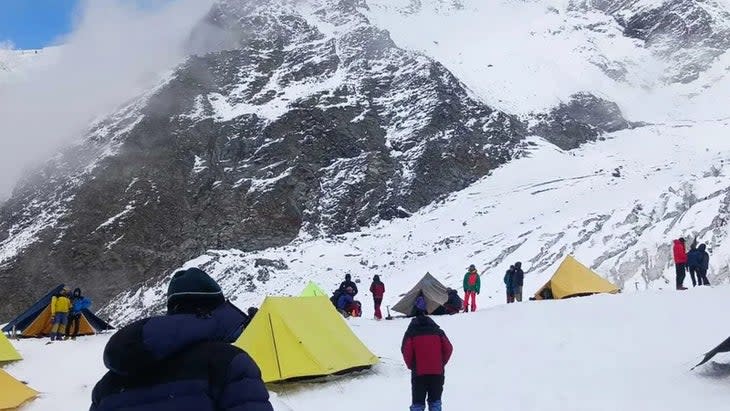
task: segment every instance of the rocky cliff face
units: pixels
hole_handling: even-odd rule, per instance
[[[625,35],[642,40],[652,49],[662,57],[675,63],[665,74],[665,81],[688,83],[697,79],[702,72],[710,67],[730,46],[730,14],[722,4],[713,0],[668,0],[649,2],[642,0],[575,0],[572,5],[576,10],[594,9],[602,11],[612,16],[624,29]]]
[[[1,211],[2,296],[1,314],[12,313],[37,296],[12,292],[18,289],[45,289],[59,282],[82,285],[99,301],[163,273],[211,248],[257,250],[286,244],[299,235],[326,236],[355,230],[379,220],[405,216],[442,196],[463,188],[518,154],[525,129],[519,119],[494,110],[473,98],[457,79],[440,64],[424,56],[398,48],[386,33],[370,25],[350,1],[322,2],[308,15],[288,3],[219,2],[206,23],[226,34],[226,50],[189,58],[163,85],[93,128],[84,140],[20,184]]]

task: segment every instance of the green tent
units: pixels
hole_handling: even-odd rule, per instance
[[[311,280],[299,295],[301,297],[326,296],[327,298],[328,294],[324,291],[319,287],[320,286]]]

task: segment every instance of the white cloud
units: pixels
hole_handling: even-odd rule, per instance
[[[58,42],[63,44],[53,64],[27,74],[26,80],[0,86],[0,196],[5,197],[25,168],[35,165],[49,157],[63,145],[76,138],[92,119],[111,111],[120,104],[140,93],[159,81],[159,75],[183,60],[185,56],[185,45],[195,24],[202,19],[211,6],[212,0],[132,1],[126,0],[86,0],[81,5],[76,15],[74,31]]]

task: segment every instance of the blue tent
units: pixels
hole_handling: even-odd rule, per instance
[[[50,319],[51,313],[50,304],[54,295],[58,294],[64,289],[64,284],[60,284],[45,295],[29,308],[2,328],[2,332],[9,333],[13,332],[22,337],[41,337],[49,334],[51,324]],[[94,334],[115,328],[98,317],[89,310],[85,309],[81,311],[81,318],[79,330],[79,335],[87,335]]]

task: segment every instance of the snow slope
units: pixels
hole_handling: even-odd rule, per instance
[[[708,319],[710,314],[730,311],[729,287],[692,289],[686,292],[651,291],[633,295],[606,295],[552,302],[533,302],[483,309],[475,313],[436,318],[456,347],[447,371],[444,403],[447,409],[466,409],[538,411],[607,411],[624,410],[665,411],[701,408],[706,411],[725,410],[730,399],[726,376],[713,375],[709,366],[690,373],[703,354],[728,336],[729,330]],[[277,411],[319,411],[327,403],[352,411],[405,410],[409,404],[409,372],[402,364],[399,348],[408,320],[377,321],[361,318],[349,321],[353,330],[382,361],[370,371],[318,383],[303,383],[269,387],[277,393],[276,406]],[[86,410],[92,385],[103,373],[101,356],[107,335],[45,345],[40,339],[13,342],[26,359],[8,366],[6,370],[43,393],[41,397],[23,410],[56,410],[63,403],[63,409]],[[728,356],[718,356],[715,361],[727,361]],[[66,377],[60,379],[54,370],[60,370]]]
[[[677,123],[612,133],[607,139],[566,153],[536,137],[527,155],[496,170],[493,174],[406,219],[383,222],[374,227],[333,238],[308,239],[305,234],[288,246],[249,253],[236,250],[211,251],[184,265],[202,267],[220,281],[226,291],[244,304],[258,304],[267,293],[296,295],[307,280],[316,280],[326,289],[333,289],[348,272],[366,288],[372,275],[380,274],[391,292],[386,295],[385,304],[394,304],[427,270],[450,287],[460,289],[465,266],[473,262],[483,274],[482,304],[494,305],[504,303],[502,276],[510,265],[521,260],[526,271],[525,295],[533,293],[549,278],[566,254],[571,254],[627,291],[673,287],[674,269],[671,260],[670,240],[682,236],[707,243],[711,253],[710,282],[726,282],[730,277],[730,245],[726,242],[730,209],[730,186],[727,177],[730,154],[730,140],[722,138],[729,121],[699,123]],[[167,277],[120,296],[104,311],[117,321],[123,322],[160,308],[168,281]]]

